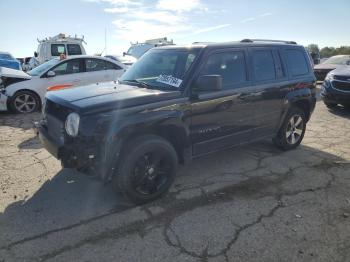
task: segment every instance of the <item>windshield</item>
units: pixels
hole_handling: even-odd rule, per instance
[[[182,81],[184,80],[185,75],[197,56],[199,50],[156,50],[156,49],[147,53],[138,60],[131,68],[127,70],[121,78],[121,82],[140,82],[147,85],[151,88],[165,90],[180,90]]]
[[[53,66],[59,63],[60,61],[57,59],[54,59],[50,60],[29,71],[26,73],[32,76],[38,76],[45,72],[46,71]]]
[[[350,60],[350,56],[334,56],[323,62],[325,64],[330,64],[343,65],[347,65]]]

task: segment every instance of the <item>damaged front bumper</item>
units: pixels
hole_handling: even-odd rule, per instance
[[[46,150],[57,159],[61,161],[62,166],[65,168],[71,168],[88,173],[92,172],[98,175],[102,180],[107,181],[113,168],[109,164],[111,163],[106,161],[106,154],[104,145],[102,141],[90,143],[86,140],[82,141],[77,140],[77,141],[70,143],[66,141],[59,141],[51,136],[45,123],[45,120],[40,122],[35,122],[33,128],[35,133]],[[95,139],[89,138],[90,142]]]

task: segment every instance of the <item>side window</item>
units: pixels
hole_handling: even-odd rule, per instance
[[[270,50],[263,50],[259,51],[254,51],[252,56],[253,68],[254,73],[256,82],[257,81],[265,81],[272,80],[276,79],[275,65],[272,53]]]
[[[65,45],[63,44],[52,44],[51,47],[51,55],[54,56],[60,56],[60,54],[66,54]]]
[[[286,50],[286,60],[289,71],[292,76],[297,76],[304,75],[309,73],[309,71],[306,58],[305,58],[304,54],[305,53],[300,50],[293,49],[290,49]]]
[[[68,60],[70,61],[63,62],[54,68],[52,71],[54,71],[56,75],[62,75],[78,73],[82,72],[80,60],[79,59],[75,59],[73,60]]]
[[[67,47],[68,55],[81,55],[82,53],[80,45],[76,44],[67,44]]]
[[[110,62],[105,61],[105,70],[120,70],[123,69],[119,66]]]
[[[100,71],[105,70],[105,61],[101,59],[85,59],[86,65],[86,72]]]
[[[233,85],[235,85],[247,81],[246,65],[245,60],[245,56],[243,51],[226,51],[210,55],[200,75],[221,75],[223,80],[223,89],[231,89]]]

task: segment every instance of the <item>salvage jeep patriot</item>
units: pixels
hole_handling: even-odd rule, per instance
[[[315,107],[315,78],[308,54],[303,47],[293,42],[244,39],[240,42],[222,43],[198,43],[188,46],[171,46],[152,49],[143,56],[116,82],[88,86],[48,93],[43,111],[43,120],[37,125],[41,141],[48,151],[62,162],[63,167],[75,168],[83,172],[95,174],[105,182],[110,181],[116,190],[135,203],[143,203],[155,199],[167,191],[174,180],[178,163],[185,163],[195,157],[219,150],[271,137],[275,144],[283,150],[296,148],[302,141],[308,120]]]

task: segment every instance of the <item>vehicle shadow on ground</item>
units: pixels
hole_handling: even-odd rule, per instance
[[[33,127],[34,122],[38,121],[40,120],[42,116],[40,112],[31,113],[27,114],[18,114],[7,112],[0,112],[0,126],[7,126],[15,128],[20,128],[24,130],[32,129]]]
[[[329,112],[338,116],[343,117],[349,119],[350,119],[350,108],[345,108],[341,106],[337,106],[333,108],[328,108],[328,110]]]
[[[40,142],[38,137],[36,136],[33,137],[28,139],[20,143],[18,146],[19,149],[25,149],[23,150],[30,149],[39,149],[43,148],[42,144]]]
[[[87,177],[70,169],[63,169],[52,179],[44,183],[38,191],[31,197],[25,201],[18,201],[13,203],[6,207],[5,212],[0,214],[0,247],[4,247],[17,241],[35,236],[39,236],[48,232],[72,227],[88,221],[93,220],[111,213],[118,213],[134,206],[132,203],[126,201],[121,195],[117,195],[112,189],[110,184],[104,185],[99,181]],[[199,185],[203,180],[204,174],[212,176],[218,175],[218,167],[213,163],[219,163],[223,162],[230,163],[229,167],[234,173],[234,166],[239,164],[247,160],[248,156],[251,152],[256,153],[256,158],[263,156],[274,157],[283,155],[284,153],[274,148],[271,144],[267,147],[267,142],[261,142],[249,146],[228,150],[221,153],[213,154],[200,159],[195,160],[187,166],[180,169],[178,180],[183,184],[190,183],[193,185]],[[339,157],[305,146],[300,146],[297,150],[305,156],[319,157],[328,161],[343,161]],[[166,199],[161,200],[163,206],[170,205]],[[239,188],[240,182],[239,180],[234,188]],[[270,185],[258,185],[262,187]],[[174,198],[170,200],[174,203]]]

